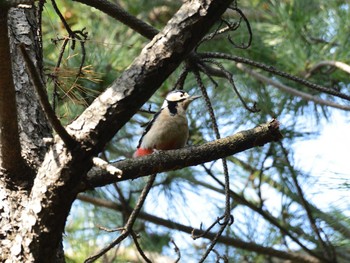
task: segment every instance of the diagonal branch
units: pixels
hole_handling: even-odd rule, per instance
[[[155,28],[141,20],[135,17],[127,12],[117,3],[113,3],[106,0],[73,0],[73,1],[82,3],[95,8],[107,14],[117,20],[121,22],[137,32],[148,39],[151,39],[160,32]]]
[[[282,71],[274,67],[242,57],[237,56],[224,53],[212,52],[206,52],[197,55],[202,58],[206,58],[230,60],[239,63],[241,63],[256,67],[268,72],[278,75],[284,78],[289,79],[311,89],[326,93],[346,100],[350,101],[350,96],[346,94],[337,91],[333,89],[329,88],[310,82],[305,79],[296,76]]]
[[[343,110],[348,111],[350,111],[350,106],[338,104],[331,101],[325,100],[322,99],[307,93],[300,91],[281,83],[273,80],[247,67],[240,63],[235,64],[239,69],[252,76],[258,80],[277,88],[278,89],[290,94],[300,97],[305,100],[310,101],[312,101],[317,104],[332,107]]]
[[[331,61],[325,60],[327,61],[321,61],[317,63],[309,69],[305,75],[305,78],[309,78],[313,73],[323,67],[335,67],[349,74],[350,74],[350,65],[340,61],[336,61],[330,60]]]
[[[258,253],[278,258],[292,260],[293,262],[308,263],[319,263],[320,261],[316,258],[305,255],[298,254],[290,252],[287,252],[267,247],[262,246],[252,242],[246,242],[240,239],[227,236],[220,236],[218,240],[219,243],[235,247],[249,251]],[[139,214],[139,218],[158,225],[177,230],[190,234],[192,233],[193,229],[191,226],[187,226],[170,220],[164,219],[148,213],[141,211]],[[99,198],[91,197],[87,195],[79,194],[78,199],[84,202],[118,211],[123,211],[123,206],[119,205],[114,202]],[[217,233],[209,232],[203,237],[212,240]],[[201,229],[194,229],[195,233],[203,234],[204,231]]]
[[[35,88],[41,105],[49,122],[68,148],[68,149],[72,150],[77,144],[77,143],[66,130],[61,123],[55,114],[55,113],[50,104],[47,96],[45,87],[36,69],[34,64],[31,60],[26,50],[24,45],[20,45],[20,49],[27,66],[28,71],[32,81]]]
[[[178,169],[199,164],[229,156],[257,146],[261,146],[269,142],[281,140],[282,136],[279,130],[279,125],[277,119],[261,125],[255,128],[237,133],[234,135],[194,147],[190,147],[177,150],[162,151],[143,157],[123,160],[115,163],[116,167],[124,172],[121,178],[115,175],[107,174],[103,171],[92,171],[88,177],[85,186],[80,190],[83,191],[89,188],[100,187],[118,181],[123,181],[161,172]]]
[[[35,262],[50,262],[62,238],[63,229],[72,204],[78,192],[83,188],[81,184],[93,164],[92,157],[97,155],[111,139],[130,119],[153,94],[188,55],[202,37],[206,34],[209,29],[228,7],[233,0],[187,0],[164,28],[149,44],[145,46],[141,53],[116,81],[99,96],[94,101],[68,128],[68,132],[80,143],[81,147],[72,152],[59,140],[51,146],[39,170],[31,192],[30,199],[25,209],[22,213],[23,218],[33,219],[29,223],[25,222],[18,227],[22,230],[14,240],[22,240],[22,255],[28,250],[35,251],[33,257]],[[33,236],[29,245],[26,241],[26,236]],[[37,209],[39,203],[41,209]]]
[[[90,263],[95,261],[126,238],[128,236],[131,234],[134,237],[132,229],[137,218],[138,217],[142,207],[148,194],[152,187],[156,177],[156,174],[152,174],[154,175],[150,176],[145,186],[142,191],[135,207],[129,217],[126,223],[120,236],[113,241],[111,243],[96,254],[90,257],[85,260],[85,263]],[[137,246],[140,252],[139,247],[137,241],[135,241],[136,246]],[[145,258],[143,253],[142,251],[142,256]]]
[[[328,242],[323,240],[322,236],[321,235],[321,229],[317,226],[316,221],[312,212],[311,208],[309,207],[305,197],[302,189],[298,181],[297,176],[290,162],[288,157],[288,153],[284,146],[282,142],[279,142],[280,146],[282,150],[284,159],[285,159],[287,166],[292,176],[292,179],[297,190],[297,192],[301,201],[301,203],[306,212],[308,220],[309,220],[311,227],[316,235],[318,239],[319,245],[328,261],[326,262],[336,262],[336,256],[334,253],[334,249],[332,245]]]
[[[232,0],[222,0],[198,1],[185,2],[183,5],[160,33],[154,37],[150,43],[146,45],[140,55],[117,80],[88,107],[69,127],[75,134],[77,138],[85,141],[92,149],[96,153],[100,152],[104,146],[114,135],[137,111],[150,97],[159,87],[162,83],[180,64],[190,53],[198,42],[226,9]]]

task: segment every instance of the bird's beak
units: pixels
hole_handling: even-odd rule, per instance
[[[201,97],[200,95],[198,96],[191,96],[189,97],[185,100],[183,105],[185,109],[186,110],[189,104],[193,101]]]
[[[195,96],[191,96],[187,99],[191,102],[203,96],[199,95],[196,95]]]

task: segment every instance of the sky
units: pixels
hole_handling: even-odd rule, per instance
[[[293,145],[295,164],[305,172],[309,172],[314,183],[309,187],[313,196],[310,196],[320,209],[328,207],[331,202],[335,207],[343,210],[346,214],[350,216],[350,205],[349,188],[343,187],[339,184],[350,184],[350,114],[341,113],[337,110],[333,110],[329,122],[321,121],[322,128],[320,135],[312,139],[307,139],[297,142]]]

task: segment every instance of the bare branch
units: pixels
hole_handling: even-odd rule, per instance
[[[146,198],[150,190],[151,189],[156,177],[156,174],[152,174],[154,175],[150,176],[146,184],[141,193],[137,203],[135,207],[129,217],[127,222],[124,227],[124,229],[120,236],[96,254],[86,259],[85,262],[86,263],[94,262],[95,261],[110,250],[110,249],[114,247],[127,237],[128,235],[132,234],[133,230],[132,229],[135,222],[140,212]],[[143,258],[148,260],[146,256],[144,254],[137,241],[136,241],[135,245],[136,245],[138,250]]]
[[[181,252],[180,250],[173,239],[170,240],[170,241],[174,246],[174,251],[176,252],[177,256],[177,258],[175,262],[173,263],[178,263],[180,261],[181,257]]]
[[[242,64],[240,63],[236,63],[237,69],[238,68],[252,76],[261,81],[277,88],[283,91],[306,100],[315,102],[317,104],[331,107],[347,111],[350,111],[350,106],[342,105],[335,103],[331,101],[324,100],[304,92],[299,91],[293,88],[273,80],[264,76],[253,70],[246,67]]]
[[[133,16],[124,10],[119,4],[110,2],[106,0],[72,0],[74,1],[82,3],[93,7],[105,13],[126,25],[148,39],[151,39],[160,32],[157,29],[137,18]]]
[[[283,251],[267,247],[261,246],[253,242],[246,242],[239,239],[226,236],[220,236],[217,242],[227,245],[266,255],[267,255],[279,258],[292,260],[296,262],[305,263],[320,263],[321,261],[316,258],[300,254],[288,252]],[[191,234],[193,230],[192,226],[187,226],[146,213],[141,211],[139,214],[139,218],[150,222],[159,225],[166,227],[170,229],[174,229],[186,233]],[[79,193],[78,199],[95,205],[104,207],[118,211],[122,211],[122,206],[115,203],[107,200],[80,194]],[[208,239],[213,239],[217,233],[210,232],[204,237]],[[203,229],[193,229],[197,233],[203,233]]]
[[[310,82],[304,79],[277,69],[275,67],[266,65],[262,63],[258,62],[245,58],[224,53],[212,52],[206,52],[197,55],[203,58],[212,58],[229,60],[234,61],[238,63],[248,64],[248,65],[256,67],[268,72],[272,73],[301,84],[309,88],[316,90],[350,101],[350,96],[332,89]]]
[[[45,87],[38,73],[34,64],[30,58],[26,50],[24,45],[20,45],[20,49],[27,66],[28,71],[34,86],[38,95],[39,100],[42,107],[48,120],[61,139],[62,139],[68,149],[72,150],[77,146],[77,142],[73,138],[66,130],[61,123],[57,117],[50,104],[47,96]]]
[[[203,144],[203,145],[175,150],[163,151],[157,152],[147,156],[123,160],[113,164],[124,172],[122,178],[98,171],[91,172],[87,179],[86,184],[81,191],[91,188],[103,186],[114,182],[132,179],[160,172],[168,171],[196,165],[229,156],[257,146],[261,146],[269,142],[281,140],[282,136],[279,130],[279,125],[277,119],[261,125],[255,128],[237,133],[231,136]]]
[[[309,78],[313,73],[323,67],[327,66],[331,67],[335,67],[349,74],[350,74],[350,65],[347,64],[343,62],[337,61],[320,61],[308,70],[305,76],[305,78]]]
[[[122,171],[114,166],[109,164],[109,163],[100,158],[96,157],[95,156],[92,160],[95,166],[96,166],[102,169],[102,170],[106,170],[107,172],[120,178],[122,177]]]

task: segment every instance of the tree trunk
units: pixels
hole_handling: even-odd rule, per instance
[[[47,150],[42,138],[50,136],[50,130],[34,94],[34,90],[24,69],[24,64],[15,45],[23,42],[41,71],[41,46],[38,42],[37,25],[35,18],[35,10],[12,10],[9,17],[14,76],[17,96],[17,106],[22,154],[29,168],[25,175],[22,184],[5,182],[4,178],[14,179],[19,174],[8,174],[5,178],[6,171],[1,170],[2,174],[0,181],[0,211],[1,215],[0,230],[0,261],[13,262],[50,262],[64,260],[55,256],[60,249],[65,223],[72,204],[81,188],[81,183],[92,166],[92,157],[99,153],[105,145],[115,134],[149,98],[188,55],[198,42],[229,5],[231,0],[186,1],[163,30],[143,50],[140,55],[128,69],[69,127],[69,133],[79,142],[79,146],[69,150],[57,135],[54,140],[54,144]]]

